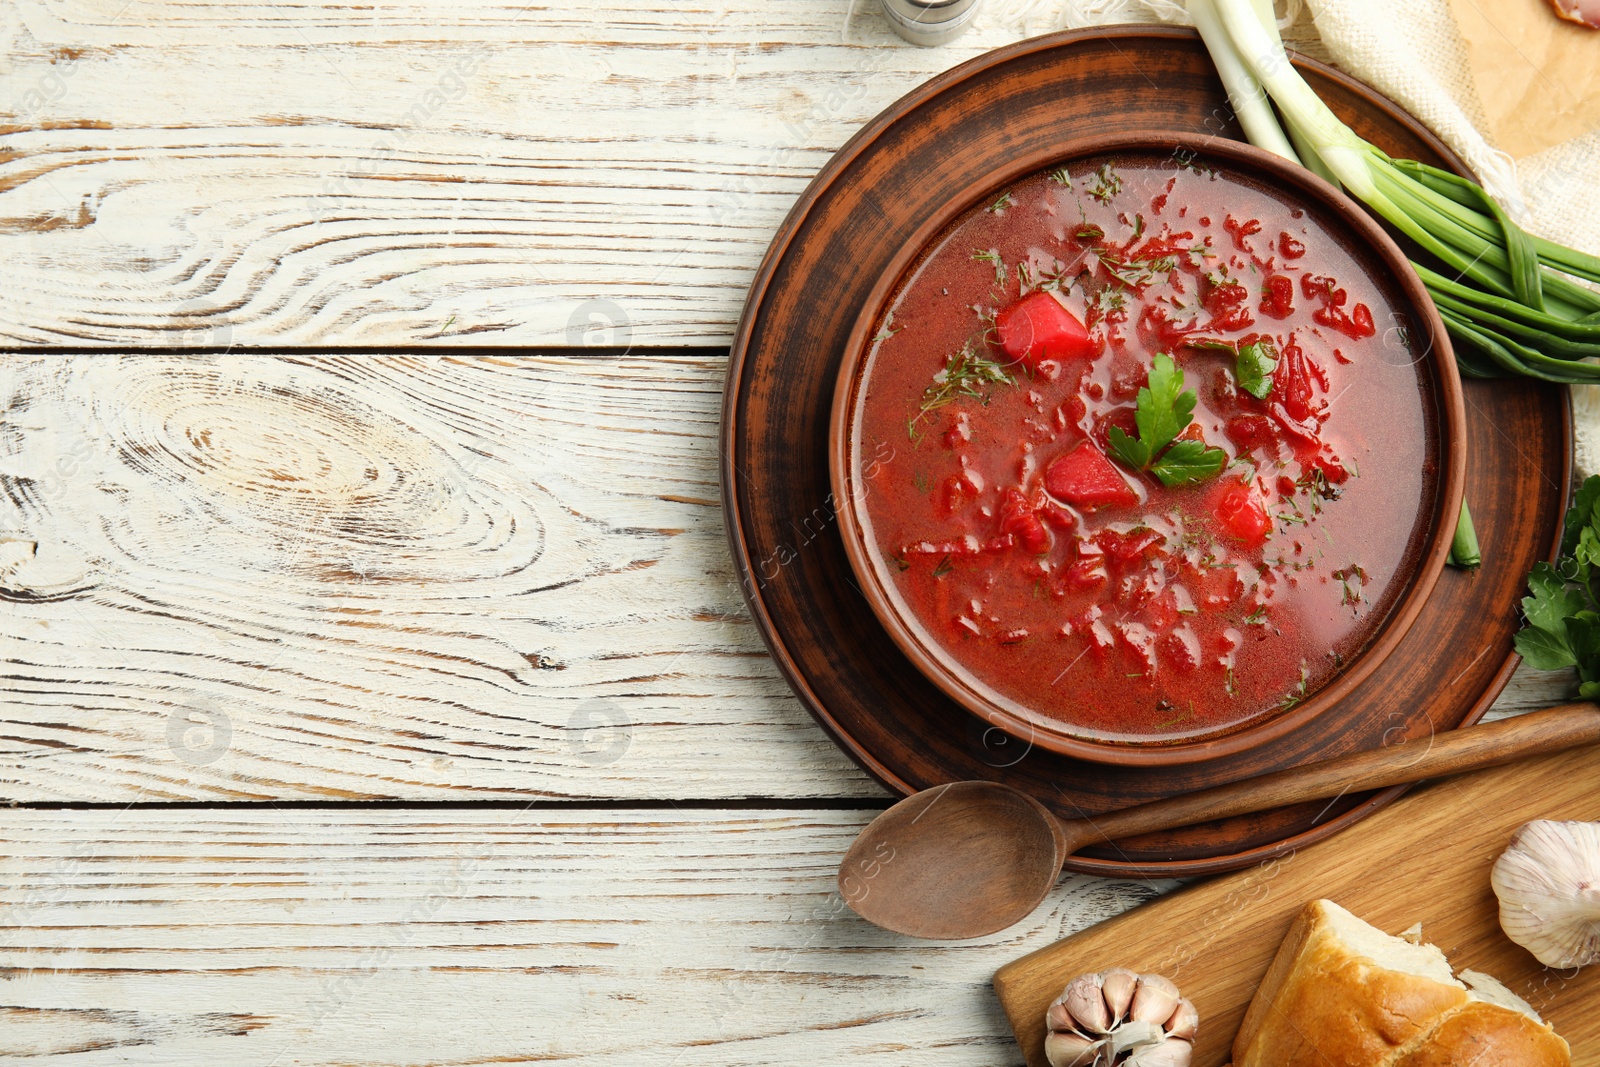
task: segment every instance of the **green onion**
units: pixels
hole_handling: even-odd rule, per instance
[[[1481,552],[1469,510],[1464,501],[1458,519],[1458,524],[1447,559],[1448,564],[1463,568],[1473,568],[1481,565]]]
[[[1600,282],[1600,258],[1528,234],[1475,182],[1419,162],[1393,159],[1357,135],[1322,101],[1289,62],[1267,0],[1190,0],[1189,7],[1251,143],[1310,167],[1336,182],[1420,247],[1429,256],[1429,263],[1412,262],[1443,317],[1463,373],[1475,377],[1522,376],[1562,383],[1600,382],[1600,366],[1584,361],[1600,357],[1600,294],[1574,279]],[[1262,93],[1276,104],[1288,130],[1276,129]]]

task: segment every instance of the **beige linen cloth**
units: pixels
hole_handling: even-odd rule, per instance
[[[1485,187],[1531,232],[1600,255],[1600,32],[1559,22],[1543,0],[1305,0],[1320,36],[1338,66],[1389,96],[1430,127],[1472,167]],[[995,0],[983,16],[1025,33],[1126,21],[1189,22],[1181,4],[1172,0]],[[1600,473],[1600,386],[1575,387],[1576,463],[1582,474]],[[1301,0],[1289,0],[1282,24],[1305,17]]]

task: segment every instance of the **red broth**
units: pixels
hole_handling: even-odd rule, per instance
[[[1317,217],[1256,182],[1169,157],[1139,155],[1083,161],[1025,179],[949,227],[902,283],[872,343],[854,427],[865,539],[880,552],[894,599],[954,672],[991,697],[1043,716],[1088,739],[1170,741],[1215,732],[1291,707],[1317,692],[1371,640],[1394,601],[1422,534],[1439,476],[1429,450],[1438,419],[1398,297],[1363,273],[1354,255]],[[1170,354],[1194,397],[1192,422],[1180,437],[1221,451],[1222,473],[1174,487],[1115,458],[1112,427],[1139,438],[1136,408],[1158,353]],[[1238,365],[1237,346],[1268,339],[1279,359],[1269,376]]]

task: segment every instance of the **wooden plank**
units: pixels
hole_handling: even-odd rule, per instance
[[[1600,1017],[1592,1010],[1600,987],[1600,970],[1548,969],[1503,935],[1488,873],[1518,827],[1531,819],[1594,820],[1600,811],[1593,784],[1600,771],[1600,746],[1592,746],[1432,783],[1335,838],[1247,870],[1198,884],[1151,906],[1028,955],[999,970],[993,982],[1032,1067],[1046,1067],[1042,1018],[1047,1006],[1073,977],[1119,965],[1172,977],[1201,1014],[1201,1033],[1195,1044],[1194,1067],[1222,1067],[1242,1017],[1295,915],[1310,900],[1328,897],[1389,934],[1397,934],[1420,921],[1424,937],[1446,952],[1453,966],[1492,974],[1527,1001],[1571,1043],[1576,1067],[1600,1065]]]
[[[558,1060],[574,1064],[713,1065],[824,1063],[981,1065],[1014,1061],[1016,1052],[986,981],[1003,960],[1148,899],[1167,885],[1070,878],[1023,924],[1004,935],[957,945],[912,942],[872,928],[843,907],[832,884],[838,857],[872,811],[241,810],[0,810],[0,973],[6,980],[0,1046],[10,1056],[81,1065],[162,1063],[423,1065]]]
[[[5,443],[0,459],[0,783],[6,798],[27,801],[522,797],[631,798],[882,796],[803,713],[772,666],[745,613],[721,530],[714,458],[723,361],[719,357],[0,357]],[[1566,677],[1530,674],[1501,700],[1505,707],[1543,706],[1565,696]]]
[[[356,798],[882,796],[813,724],[774,670],[745,612],[721,527],[714,449],[724,361],[717,357],[590,359],[563,357],[0,357],[7,446],[0,467],[0,660],[5,660],[0,732],[0,789],[12,800]]]
[[[964,39],[937,49],[914,48],[891,34],[872,0],[729,0],[715,4],[584,0],[554,8],[507,0],[423,0],[372,7],[268,2],[209,6],[181,0],[86,5],[20,0],[5,9],[5,89],[0,99],[0,343],[32,345],[235,345],[726,344],[754,269],[779,222],[810,177],[862,123],[929,76],[1046,23],[1007,22],[997,4]]]

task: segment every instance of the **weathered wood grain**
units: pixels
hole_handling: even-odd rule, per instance
[[[1149,898],[1171,884],[1066,878],[1031,918],[1005,934],[962,944],[912,942],[870,927],[842,905],[833,884],[838,856],[871,811],[401,811],[341,810],[0,811],[0,1053],[39,1062],[238,1065],[525,1063],[672,1065],[833,1063],[978,1065],[1015,1062],[1017,1055],[988,983],[997,965]]]
[[[533,797],[717,797],[882,794],[810,723],[770,664],[733,580],[716,500],[715,440],[722,372],[721,358],[349,357],[0,357],[4,445],[0,450],[0,721],[0,789],[10,800]]]
[[[0,344],[192,345],[571,344],[598,335],[620,344],[725,344],[758,261],[783,215],[818,167],[867,119],[934,73],[1051,22],[1009,26],[996,9],[956,43],[930,50],[904,44],[888,30],[874,0],[728,0],[714,4],[580,0],[554,8],[509,0],[423,0],[372,7],[271,2],[225,5],[15,0],[0,19]]]

